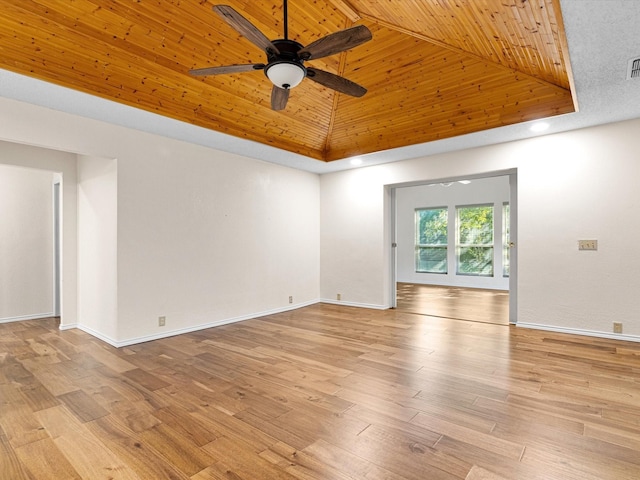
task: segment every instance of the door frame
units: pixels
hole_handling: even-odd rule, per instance
[[[61,208],[62,204],[61,200],[62,186],[62,180],[58,178],[54,180],[52,187],[53,203],[53,313],[55,317],[61,317],[61,252],[62,245],[61,238]]]
[[[478,174],[407,182],[385,186],[388,206],[387,213],[389,219],[386,240],[390,279],[388,295],[390,308],[397,308],[397,226],[396,195],[397,188],[425,185],[436,183],[445,183],[502,176],[508,176],[510,189],[509,199],[510,205],[510,242],[514,245],[510,251],[509,298],[509,324],[517,324],[517,308],[518,302],[517,298],[518,258],[517,252],[518,238],[518,213],[517,169],[510,169],[501,171],[487,172]]]

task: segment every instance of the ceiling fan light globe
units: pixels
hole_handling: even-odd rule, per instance
[[[289,89],[299,85],[306,75],[306,69],[298,63],[284,61],[271,64],[266,67],[265,73],[272,83],[276,86],[285,89]]]

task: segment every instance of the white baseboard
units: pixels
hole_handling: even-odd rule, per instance
[[[49,313],[44,313],[27,315],[11,317],[0,318],[0,323],[6,323],[22,321],[31,320],[38,320],[38,319],[54,317],[56,315],[52,312],[47,312]]]
[[[580,335],[603,338],[626,341],[640,342],[640,336],[624,334],[617,334],[606,332],[597,331],[563,327],[558,327],[554,326],[530,323],[519,322],[515,324],[518,327],[550,331],[560,333],[564,333],[576,335]]]
[[[360,303],[329,299],[321,299],[319,303],[324,303],[342,306],[346,306],[362,308],[381,310],[385,310],[390,308],[389,306],[372,304],[368,304]]]
[[[111,345],[112,346],[116,347],[116,348],[120,346],[118,341],[88,327],[80,324],[76,324],[75,327],[90,335],[95,337],[102,341]],[[65,330],[73,327],[69,326],[66,328],[65,326]]]
[[[190,327],[181,328],[150,335],[121,340],[115,340],[81,324],[65,325],[59,329],[64,330],[73,328],[77,328],[109,344],[114,347],[118,348],[160,339],[192,332],[229,324],[293,310],[312,305],[320,302],[319,299],[307,302],[288,306],[271,310],[249,314],[247,315],[214,321]]]

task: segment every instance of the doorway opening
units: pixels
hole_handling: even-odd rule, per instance
[[[405,312],[504,325],[517,322],[517,252],[515,248],[517,236],[517,175],[515,169],[462,178],[451,178],[389,186],[391,247],[391,306]]]
[[[0,296],[3,300],[0,306],[0,323],[39,319],[60,316],[61,306],[61,276],[60,272],[61,248],[60,224],[61,218],[61,175],[51,171],[27,166],[1,163],[0,168],[0,223],[3,228],[0,234],[0,256],[3,260],[0,275]]]

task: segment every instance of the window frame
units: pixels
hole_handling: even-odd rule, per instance
[[[505,278],[509,278],[510,274],[510,252],[511,248],[510,244],[511,242],[510,238],[511,228],[510,202],[503,202],[502,207],[502,240],[501,238],[502,246],[502,276]]]

